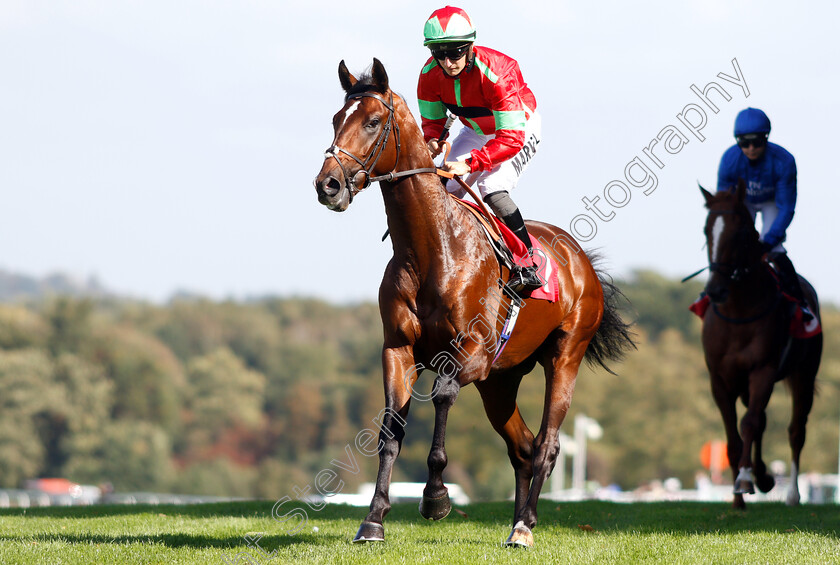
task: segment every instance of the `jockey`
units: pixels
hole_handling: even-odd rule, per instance
[[[452,143],[451,152],[455,159],[445,163],[442,169],[463,177],[469,186],[476,184],[483,199],[493,211],[523,242],[531,255],[533,251],[530,238],[520,211],[509,195],[537,151],[540,140],[540,118],[536,111],[536,98],[524,81],[518,63],[513,59],[497,51],[474,44],[476,30],[466,12],[459,8],[447,6],[433,12],[424,25],[424,45],[432,51],[422,70],[418,84],[418,97],[424,138],[433,157],[441,153],[448,111],[458,117],[464,126]],[[535,290],[544,284],[537,274],[534,264],[512,271],[511,288],[516,291]],[[446,185],[448,191],[462,198],[465,192],[453,178]]]
[[[753,218],[760,212],[762,216],[762,226],[760,240],[768,259],[777,266],[784,289],[802,305],[806,316],[811,316],[805,306],[804,296],[795,270],[782,243],[786,238],[786,231],[793,219],[797,195],[797,178],[796,164],[793,155],[779,145],[767,141],[771,128],[770,121],[762,109],[746,108],[736,116],[734,132],[737,144],[729,148],[722,157],[718,174],[718,191],[731,190],[740,177],[746,180],[747,188],[745,203]]]

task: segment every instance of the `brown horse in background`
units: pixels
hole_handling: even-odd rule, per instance
[[[769,492],[775,484],[762,459],[762,436],[766,426],[766,409],[776,382],[784,379],[792,395],[793,412],[788,431],[792,457],[788,505],[799,504],[798,477],[801,451],[805,443],[806,425],[815,392],[815,382],[822,350],[822,333],[807,339],[792,339],[789,333],[792,303],[784,299],[774,276],[765,262],[753,220],[744,203],[746,185],[742,180],[733,192],[720,191],[714,195],[701,188],[709,212],[705,226],[710,274],[706,289],[713,305],[704,317],[702,340],[714,398],[722,415],[728,442],[727,451],[734,478],[734,508],[745,509],[744,494],[753,494],[755,485],[763,492]],[[800,276],[800,283],[812,312],[819,318],[818,302],[815,290]],[[736,407],[739,396],[747,409],[738,429]]]
[[[555,463],[559,450],[558,433],[571,402],[579,365],[585,359],[603,365],[606,360],[617,360],[632,342],[615,306],[616,288],[601,279],[588,258],[566,232],[548,224],[529,221],[528,229],[560,263],[560,300],[553,302],[525,299],[517,327],[501,356],[493,362],[498,330],[511,303],[498,284],[508,276],[475,219],[445,191],[420,131],[405,101],[391,90],[383,64],[375,59],[370,75],[357,80],[341,61],[338,77],[346,93],[344,105],[333,118],[335,136],[314,184],[321,204],[342,212],[371,181],[380,181],[393,248],[378,294],[384,331],[383,372],[386,405],[379,435],[379,470],[369,512],[353,542],[384,541],[383,519],[390,508],[389,491],[393,466],[400,450],[411,398],[421,399],[413,388],[424,367],[437,372],[431,397],[436,413],[432,444],[428,460],[429,475],[419,510],[427,519],[444,519],[452,507],[441,475],[448,461],[444,445],[447,415],[462,387],[475,382],[491,424],[504,439],[515,474],[514,526],[506,545],[533,545],[532,528],[536,525],[538,496]],[[545,408],[537,437],[529,430],[518,410],[516,398],[521,378],[539,362],[545,368]]]

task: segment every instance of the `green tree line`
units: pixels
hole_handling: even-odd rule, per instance
[[[0,487],[16,488],[27,478],[60,476],[85,484],[111,483],[115,489],[279,498],[307,485],[335,459],[346,460],[346,450],[384,407],[380,357],[383,334],[376,304],[338,305],[306,298],[270,298],[246,302],[176,299],[163,306],[109,298],[61,297],[0,305]],[[610,373],[583,368],[564,430],[571,435],[574,415],[580,412],[598,420],[605,431],[602,440],[588,444],[589,478],[631,489],[647,481],[675,476],[690,486],[700,466],[699,451],[706,441],[723,438],[723,426],[712,399],[700,343],[700,322],[686,309],[700,291],[700,283],[684,284],[642,270],[618,284],[630,300],[623,315],[636,322],[638,348]],[[458,482],[476,499],[508,497],[514,480],[503,444],[487,422],[477,391],[467,386],[451,412],[447,438],[447,480]],[[805,472],[836,472],[840,402],[840,311],[831,307],[824,309],[825,352],[802,465]],[[405,442],[393,479],[424,481],[434,413],[430,402],[413,402]],[[786,431],[791,399],[781,384],[770,402],[765,458],[789,461]],[[538,427],[542,409],[544,381],[539,367],[524,379],[520,394],[520,407],[532,428]],[[356,452],[358,468],[341,471],[345,493],[374,478],[378,459]],[[420,387],[431,387],[431,375],[423,374]]]

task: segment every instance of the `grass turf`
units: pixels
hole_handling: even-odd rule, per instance
[[[840,563],[840,507],[833,505],[790,507],[773,503],[751,504],[746,512],[739,512],[722,503],[653,503],[619,504],[595,501],[560,503],[545,501],[540,504],[540,522],[534,531],[536,546],[529,550],[504,549],[499,544],[509,534],[512,502],[480,503],[465,506],[437,524],[421,519],[414,504],[396,504],[386,519],[386,543],[358,545],[350,543],[367,509],[330,505],[319,511],[307,509],[308,521],[294,536],[285,532],[300,522],[279,523],[271,517],[272,502],[258,502],[176,506],[106,506],[0,510],[0,564],[89,564],[330,563],[349,564],[372,563],[466,563],[662,563],[675,564],[764,563],[817,564]],[[261,535],[258,543],[266,552],[277,551],[271,559],[250,544]]]

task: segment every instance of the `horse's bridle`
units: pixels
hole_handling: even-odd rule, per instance
[[[734,265],[726,263],[710,262],[709,267],[710,272],[716,272],[726,277],[733,282],[737,282],[752,271],[752,265],[748,265],[744,267],[739,266],[741,262],[737,261]],[[765,309],[752,316],[741,318],[734,318],[727,316],[720,312],[716,304],[712,303],[712,309],[716,315],[725,321],[730,323],[741,324],[750,323],[758,320],[769,314],[777,305],[781,297],[781,293],[777,291],[774,296]],[[716,214],[720,215],[725,214],[737,214],[738,210],[710,210],[709,215]]]
[[[377,139],[366,158],[363,160],[352,153],[334,144],[325,151],[325,158],[334,158],[340,167],[345,180],[345,186],[350,193],[351,198],[374,182],[383,181],[390,181],[394,179],[419,173],[436,173],[436,168],[424,168],[395,172],[399,160],[401,147],[399,127],[394,118],[395,114],[393,99],[393,92],[389,91],[389,101],[384,100],[380,95],[370,92],[362,92],[346,95],[345,101],[367,97],[373,98],[381,102],[389,111],[389,115]],[[389,138],[391,129],[395,130],[396,156],[393,169],[387,175],[371,176],[370,172],[376,165],[382,155]],[[337,155],[343,153],[359,164],[360,168],[351,176]],[[364,180],[362,186],[358,186],[356,178],[360,173],[364,173]]]
[[[733,282],[737,282],[752,271],[752,265],[740,266],[741,261],[737,261],[733,264],[716,262],[709,261],[709,271],[717,273],[727,278]],[[725,215],[730,214],[734,215],[739,212],[735,210],[710,210],[708,215]]]

